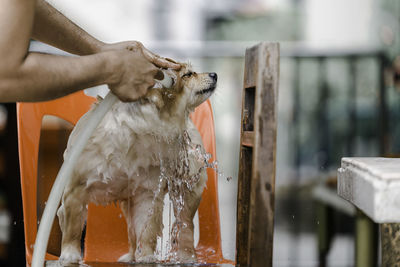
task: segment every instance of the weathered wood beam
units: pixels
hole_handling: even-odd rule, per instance
[[[244,83],[242,103],[242,115],[240,159],[239,166],[237,220],[237,248],[236,261],[239,266],[272,266],[274,215],[275,174],[276,158],[276,137],[277,123],[276,125],[279,72],[279,43],[262,43],[246,50]]]

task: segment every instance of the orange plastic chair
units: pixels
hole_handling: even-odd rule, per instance
[[[33,246],[37,232],[37,171],[40,133],[42,120],[44,115],[51,115],[59,117],[71,123],[75,124],[84,113],[88,111],[95,99],[85,95],[82,91],[53,101],[35,103],[17,103],[19,152],[23,206],[27,266],[30,266],[33,253]],[[89,262],[116,262],[118,258],[129,250],[125,220],[119,208],[114,205],[104,207],[91,204],[88,209],[88,215],[85,242],[84,261]],[[199,241],[196,251],[200,262],[215,263],[234,263],[223,258],[221,244],[220,225],[217,188],[217,176],[214,170],[207,170],[208,178],[207,186],[203,193],[198,212],[199,216]],[[203,140],[206,151],[212,154],[212,160],[216,159],[216,151],[214,125],[211,104],[207,101],[198,107],[192,117],[194,123],[199,130]],[[58,256],[47,253],[46,260],[57,260]]]

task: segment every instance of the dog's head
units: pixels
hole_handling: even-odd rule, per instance
[[[172,84],[171,88],[166,88],[159,84],[156,84],[155,88],[150,89],[146,97],[150,102],[154,103],[161,112],[166,112],[170,114],[185,113],[190,113],[195,108],[211,96],[216,87],[217,81],[217,73],[198,73],[194,72],[189,64],[181,64],[182,66],[179,71],[169,70],[164,71],[164,73],[172,78]]]

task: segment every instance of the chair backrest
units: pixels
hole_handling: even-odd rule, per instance
[[[17,103],[19,152],[23,205],[27,264],[30,265],[32,259],[33,249],[38,227],[37,212],[37,172],[40,134],[43,115],[53,115],[75,124],[84,113],[88,111],[95,99],[85,95],[82,91],[56,100],[37,103]],[[89,204],[85,243],[85,250],[84,257],[85,261],[98,262],[114,262],[122,255],[128,251],[128,241],[125,221],[119,208],[113,205],[103,207]],[[222,255],[218,201],[217,178],[215,170],[207,170],[208,178],[207,186],[203,193],[199,209],[199,229],[200,235],[198,245],[196,249],[199,260],[209,263],[226,263]],[[214,124],[211,105],[208,100],[197,108],[192,118],[202,137],[206,151],[212,154],[212,160],[216,160],[216,152]],[[57,256],[46,253],[46,260],[57,260]]]

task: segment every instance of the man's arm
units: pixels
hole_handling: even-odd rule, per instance
[[[144,62],[143,66],[147,69],[143,79],[134,81],[120,69],[128,69],[137,70],[133,62],[144,61],[142,55],[133,53],[128,51],[111,51],[93,55],[78,57],[69,57],[52,55],[37,53],[29,53],[21,65],[8,73],[4,73],[0,77],[0,102],[28,101],[40,101],[58,98],[82,89],[102,84],[108,84],[113,90],[122,100],[131,101],[146,93],[147,89],[153,84],[152,78],[158,70],[148,62]],[[120,56],[125,57],[129,57],[129,60],[119,61]],[[131,89],[135,87],[136,90]]]
[[[140,48],[147,59],[158,67],[167,68],[179,69],[180,65],[162,58],[146,49],[141,43],[134,41],[128,41],[115,44],[107,44],[100,41],[90,35],[85,31],[71,21],[44,0],[37,0],[37,4],[35,12],[35,18],[33,28],[32,37],[37,40],[46,43],[73,54],[80,55],[88,55],[108,50],[125,49],[130,50]]]
[[[70,53],[78,55],[88,55],[100,52],[105,44],[90,35],[67,18],[44,0],[37,0],[37,3],[35,11],[35,17],[32,34],[33,39],[46,43]]]
[[[0,0],[0,75],[5,68],[14,68],[18,65],[21,64],[26,56],[29,45],[29,39],[31,35],[31,31],[34,18],[35,0]]]
[[[148,61],[142,49],[123,50],[112,50],[87,56],[77,57],[67,57],[34,53],[28,53],[28,47],[33,25],[33,20],[36,4],[36,0],[0,0],[0,102],[29,101],[38,101],[50,99],[62,96],[84,88],[106,83],[115,94],[123,101],[132,101],[145,94],[148,88],[154,85],[154,75],[158,72],[158,68]]]

